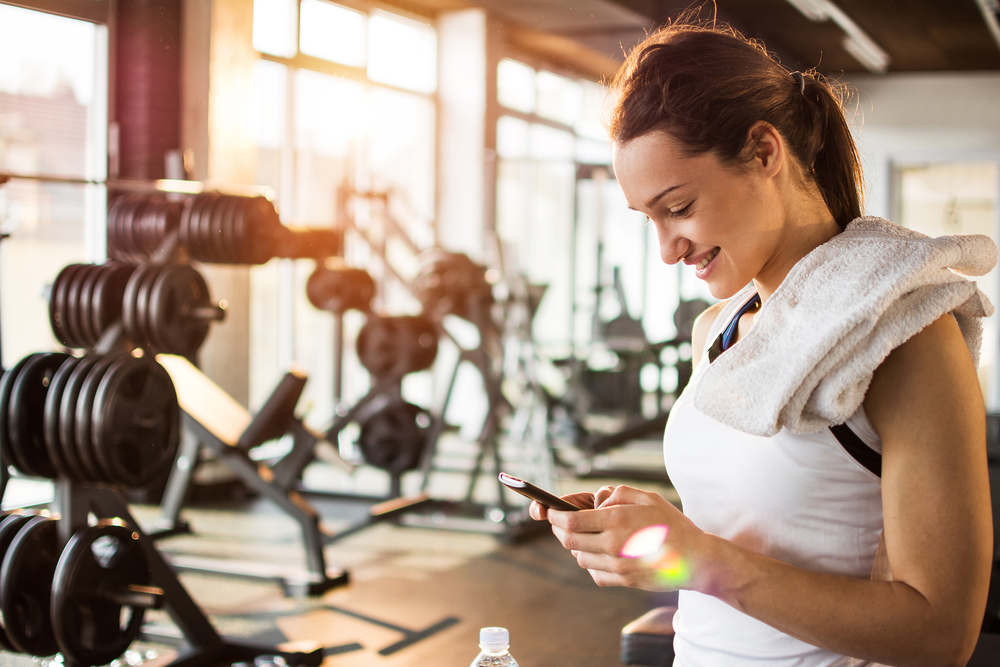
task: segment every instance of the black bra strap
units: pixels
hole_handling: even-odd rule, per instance
[[[829,427],[833,434],[848,453],[859,463],[881,479],[882,456],[869,446],[844,423]]]
[[[829,426],[830,430],[844,448],[855,460],[872,473],[881,479],[881,469],[882,459],[881,454],[871,448],[855,433],[845,423],[833,426]],[[709,363],[714,362],[716,358],[730,346],[732,338],[739,320],[742,315],[760,302],[759,295],[755,295],[753,299],[744,304],[722,333],[721,332],[708,351]]]

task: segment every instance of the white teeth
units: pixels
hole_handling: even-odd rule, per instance
[[[716,248],[708,255],[696,264],[698,270],[705,268],[717,255],[720,249]]]

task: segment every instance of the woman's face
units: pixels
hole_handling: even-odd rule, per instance
[[[712,154],[688,156],[667,132],[654,131],[614,146],[613,162],[616,176],[630,207],[646,215],[657,230],[661,259],[668,264],[683,262],[694,267],[697,277],[705,281],[716,298],[729,298],[754,279],[766,272],[782,245],[782,207],[773,181],[765,164],[758,158],[746,165],[726,166]]]

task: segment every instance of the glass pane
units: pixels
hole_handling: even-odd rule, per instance
[[[385,190],[393,193],[390,203],[394,208],[394,215],[414,241],[424,248],[433,244],[433,228],[435,184],[435,105],[425,97],[374,87],[371,93],[369,168],[372,188],[380,191]]]
[[[569,125],[575,125],[580,118],[581,113],[582,97],[580,83],[543,70],[537,73],[537,115]]]
[[[104,26],[0,4],[0,172],[78,178],[104,178],[107,157],[106,138],[107,31]],[[15,179],[0,185],[0,231],[11,236],[0,243],[0,300],[4,366],[9,367],[28,353],[59,347],[50,329],[46,288],[65,265],[102,259],[105,187]]]
[[[608,141],[599,141],[582,137],[578,137],[576,141],[576,158],[578,162],[589,164],[611,164],[611,148]]]
[[[900,224],[931,236],[962,234],[984,234],[998,241],[998,205],[1000,201],[1000,168],[996,162],[950,162],[934,164],[906,166],[898,168]],[[979,374],[987,406],[994,410],[1000,407],[997,355],[1000,339],[996,317],[984,319],[984,333]],[[995,305],[998,301],[1000,271],[996,268],[985,276],[973,278],[979,287]]]
[[[297,0],[253,0],[253,35],[252,40],[253,48],[261,52],[281,57],[291,57],[296,54],[295,33],[297,10]]]
[[[367,98],[363,84],[307,70],[296,70],[295,75],[295,141],[298,152],[312,152],[325,155],[343,157],[350,151],[354,150],[368,127]]]
[[[0,4],[0,149],[0,171],[34,175],[49,175],[81,178],[88,175],[89,147],[88,125],[100,101],[95,99],[97,81],[97,29],[94,24]],[[82,196],[82,190],[77,189],[74,195],[67,196]]]
[[[380,11],[373,11],[369,19],[369,34],[368,75],[371,80],[426,94],[436,89],[437,49],[436,31],[430,26]]]
[[[497,126],[497,150],[499,157],[506,159],[522,159],[527,157],[529,141],[529,123],[520,119],[507,116],[503,116],[498,119]]]
[[[366,59],[367,18],[366,14],[321,0],[302,0],[299,43],[301,52],[305,54],[355,67],[363,67]]]
[[[531,157],[542,160],[573,160],[575,151],[575,140],[573,134],[540,124],[531,124],[529,131],[529,142]]]
[[[608,138],[607,132],[603,123],[603,116],[607,99],[607,89],[600,84],[589,81],[580,81],[582,105],[581,106],[580,117],[575,128],[577,133],[595,139],[607,142]]]
[[[514,60],[504,59],[499,63],[497,73],[497,85],[498,101],[502,106],[525,113],[534,112],[536,92],[535,69]]]

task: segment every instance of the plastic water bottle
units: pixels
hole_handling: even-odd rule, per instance
[[[517,663],[509,652],[509,634],[507,628],[495,627],[487,627],[480,630],[480,647],[481,651],[469,667],[518,667]]]

